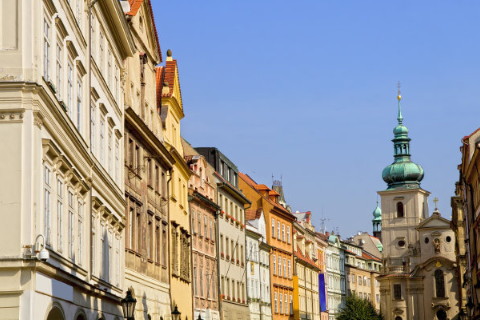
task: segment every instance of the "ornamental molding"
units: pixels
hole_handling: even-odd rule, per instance
[[[0,110],[0,123],[21,123],[23,122],[24,114],[25,110],[23,109],[2,109],[4,110]]]

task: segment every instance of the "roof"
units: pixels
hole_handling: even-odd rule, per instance
[[[466,140],[467,140],[475,134],[480,131],[480,128],[477,129],[469,135],[463,137],[462,140],[466,142]]]
[[[163,61],[162,58],[160,43],[154,17],[153,10],[151,3],[151,1],[147,1],[151,14],[150,16],[152,20],[152,27],[154,31],[155,38],[158,50],[158,54],[161,63]],[[130,7],[130,11],[126,13],[126,15],[135,16],[136,16],[144,1],[145,0],[129,0]]]
[[[315,262],[315,261],[310,258],[308,254],[303,255],[301,251],[297,248],[297,249],[294,253],[295,257],[296,257],[301,260],[308,263],[308,264],[312,265],[317,268],[319,268],[318,267]]]
[[[249,185],[254,189],[258,191],[260,190],[264,190],[269,192],[270,196],[274,194],[270,194],[270,191],[274,191],[263,184],[258,184],[249,176],[248,175],[241,172],[238,172],[238,176]],[[284,207],[280,204],[272,200],[267,196],[264,196],[260,194],[265,200],[266,201],[273,205],[275,208],[279,209],[284,213],[290,215],[295,220],[295,216]],[[277,194],[279,193],[274,192]]]
[[[245,210],[245,214],[247,222],[249,220],[255,220],[259,218],[260,218],[262,211],[260,208],[256,210],[250,209]]]
[[[369,260],[381,261],[381,259],[370,254],[363,250],[362,251],[362,258]]]
[[[156,67],[156,83],[157,103],[157,107],[161,107],[161,101],[162,97],[172,97],[174,90],[175,86],[178,86],[179,91],[181,95],[179,80],[178,82],[176,75],[178,69],[177,62],[174,58],[171,60],[167,60],[165,66]],[[168,92],[163,92],[164,84],[168,84],[169,89]],[[178,98],[181,99],[181,96]]]

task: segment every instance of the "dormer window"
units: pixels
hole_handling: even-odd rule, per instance
[[[397,212],[397,213],[396,217],[399,218],[403,218],[404,216],[404,206],[402,202],[397,202],[396,206]]]

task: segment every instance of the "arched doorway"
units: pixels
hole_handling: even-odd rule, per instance
[[[438,320],[445,320],[447,319],[447,315],[445,311],[446,310],[441,309],[443,310],[439,310],[436,312],[436,316]]]
[[[55,306],[53,306],[48,315],[46,320],[65,320],[65,318],[63,314],[63,312],[59,307]]]

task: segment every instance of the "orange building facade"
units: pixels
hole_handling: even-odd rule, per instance
[[[262,209],[265,215],[266,225],[267,243],[271,246],[270,259],[270,280],[271,286],[272,318],[276,320],[285,320],[293,317],[293,270],[294,266],[293,253],[293,242],[292,240],[294,216],[278,202],[280,194],[263,184],[257,184],[252,178],[245,174],[239,172],[239,187],[247,198],[251,203],[250,210],[255,210]]]

